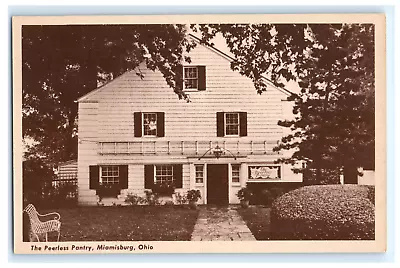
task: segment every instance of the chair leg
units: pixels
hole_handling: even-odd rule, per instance
[[[59,242],[60,236],[60,230],[58,230],[58,233],[57,242]]]
[[[37,242],[41,242],[40,241],[38,234],[35,233],[35,234],[37,241]]]
[[[46,242],[48,242],[48,233],[46,231],[45,236]]]

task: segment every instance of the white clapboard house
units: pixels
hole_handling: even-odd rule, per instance
[[[79,99],[78,190],[79,201],[80,205],[96,205],[101,191],[102,198],[107,198],[116,204],[123,204],[127,193],[143,195],[145,191],[153,189],[155,185],[162,183],[173,183],[176,192],[186,193],[188,189],[199,189],[203,198],[198,202],[206,204],[219,204],[238,203],[237,192],[240,188],[251,184],[253,188],[269,183],[302,182],[301,175],[292,173],[290,165],[275,164],[274,160],[282,156],[272,151],[274,147],[287,130],[277,125],[277,122],[291,112],[290,102],[285,101],[290,92],[284,89],[275,87],[266,78],[265,82],[269,85],[267,91],[260,95],[256,91],[251,80],[230,69],[231,58],[216,48],[200,44],[189,53],[192,63],[183,65],[184,87],[191,100],[189,103],[179,99],[165,81],[161,73],[141,67],[144,78],[139,77],[135,71],[128,72],[84,96]],[[106,186],[112,187],[117,190],[111,193],[101,190]]]

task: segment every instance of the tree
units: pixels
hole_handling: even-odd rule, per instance
[[[59,162],[75,158],[77,154],[77,105],[74,101],[94,89],[100,84],[108,81],[127,71],[136,69],[138,75],[143,76],[137,66],[144,61],[149,69],[161,71],[167,83],[177,94],[179,98],[185,97],[180,87],[182,80],[179,75],[179,66],[183,60],[191,60],[182,56],[184,50],[188,51],[194,46],[186,37],[186,27],[182,25],[164,25],[25,25],[22,29],[22,55],[23,67],[22,72],[23,94],[23,138],[33,140],[34,144],[28,145],[28,151],[25,158],[41,158],[48,166],[55,166]]]
[[[234,57],[231,68],[252,80],[259,94],[268,89],[263,79],[266,74],[276,86],[283,86],[286,81],[294,80],[300,85],[301,93],[290,96],[289,100],[294,101],[295,120],[278,122],[281,126],[290,128],[294,133],[283,138],[276,150],[296,149],[292,157],[279,161],[293,163],[300,160],[308,163],[307,169],[316,169],[319,177],[322,169],[327,168],[354,167],[361,163],[364,152],[372,152],[374,144],[374,102],[374,60],[373,25],[355,24],[211,24],[189,26],[193,31],[202,33],[202,42],[211,44],[212,38],[221,33]],[[186,97],[181,88],[182,78],[179,72],[181,62],[191,60],[181,54],[196,46],[186,38],[187,29],[185,25],[70,25],[66,26],[24,26],[22,30],[23,58],[23,135],[34,139],[38,144],[29,149],[29,155],[40,156],[50,164],[76,157],[76,119],[77,107],[74,100],[97,87],[98,83],[112,79],[126,71],[136,69],[138,75],[142,75],[137,66],[144,61],[149,69],[161,71],[167,83],[181,99]]]
[[[282,126],[292,129],[292,134],[285,136],[274,150],[296,150],[291,157],[279,159],[279,162],[294,164],[299,161],[307,163],[306,168],[296,168],[295,172],[303,172],[316,169],[317,184],[323,181],[321,172],[326,169],[340,169],[351,170],[374,160],[374,29],[373,25],[359,24],[266,24],[216,25],[192,25],[193,30],[202,32],[202,39],[206,44],[218,33],[222,33],[235,59],[231,64],[231,68],[252,79],[257,90],[260,94],[268,88],[262,79],[262,75],[268,75],[276,86],[284,86],[283,79],[297,81],[302,92],[294,94],[287,99],[294,102],[295,119],[277,122]]]

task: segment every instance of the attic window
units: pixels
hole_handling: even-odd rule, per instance
[[[184,90],[193,91],[197,91],[206,90],[206,67],[204,66],[184,66],[183,74],[184,86]]]
[[[198,87],[198,68],[196,67],[184,67],[184,79],[185,89],[197,89]]]

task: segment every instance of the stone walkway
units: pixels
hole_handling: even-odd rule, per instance
[[[256,240],[247,226],[234,207],[212,207],[208,206],[206,207],[200,207],[199,216],[194,228],[191,239],[193,241],[252,241]]]

